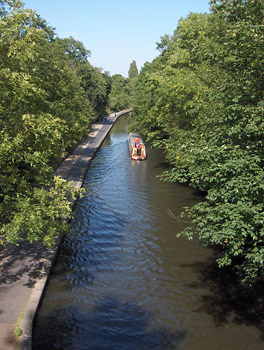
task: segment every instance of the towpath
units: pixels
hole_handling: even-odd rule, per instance
[[[0,350],[31,350],[32,330],[33,321],[40,303],[50,270],[55,261],[59,249],[60,243],[59,241],[55,249],[49,251],[44,246],[23,242],[17,247],[12,245],[0,246]],[[92,123],[90,135],[81,143],[76,147],[69,157],[65,159],[55,173],[69,181],[73,181],[75,187],[81,188],[90,160],[91,160],[118,117],[130,111],[128,110],[111,114],[110,113],[105,122]],[[18,338],[16,334],[16,328],[18,333],[23,332]]]

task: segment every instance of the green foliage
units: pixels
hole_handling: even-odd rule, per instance
[[[90,103],[97,115],[105,115],[105,110],[107,106],[108,101],[107,84],[106,80],[103,74],[99,70],[94,67],[88,62],[87,63],[83,63],[78,66],[78,73],[81,79],[81,84]]]
[[[129,79],[132,79],[137,77],[138,75],[138,69],[136,63],[136,62],[134,59],[130,65],[129,69],[128,74]]]
[[[15,333],[17,338],[19,338],[22,334],[22,329],[20,327],[21,321],[24,317],[24,312],[21,312],[17,322],[16,325]]]
[[[71,217],[72,213],[71,202],[67,199],[71,198],[75,199],[80,193],[80,191],[64,180],[58,177],[54,177],[54,183],[49,189],[32,187],[27,186],[22,192],[18,192],[13,196],[6,196],[2,205],[9,222],[2,226],[0,232],[8,243],[17,243],[26,235],[27,240],[31,242],[43,242],[46,246],[51,247],[54,245],[56,236],[61,233],[66,233],[68,229],[68,225],[65,219]]]
[[[70,36],[69,38],[65,38],[61,39],[62,38],[56,38],[56,41],[61,45],[64,50],[65,53],[70,61],[82,63],[87,62],[90,55],[91,54],[89,50],[85,49],[83,43],[77,40]]]
[[[95,68],[88,62],[88,58],[90,55],[90,51],[85,49],[85,48],[81,42],[71,37],[62,39],[57,37],[56,41],[62,49],[66,55],[68,62],[69,66],[72,70],[76,71],[79,77],[80,81],[80,85],[83,89],[88,100],[92,108],[94,113],[94,117],[102,116],[106,114],[106,110],[108,102],[108,95],[110,91],[108,86],[109,82],[108,79],[107,74],[102,74],[99,68]]]
[[[80,86],[80,79],[74,70],[70,68],[67,57],[58,42],[54,40],[54,32],[38,14],[31,10],[25,10],[20,1],[0,1],[0,86],[1,90],[0,101],[1,136],[0,155],[0,229],[2,240],[15,243],[25,236],[31,241],[41,241],[50,246],[54,240],[54,236],[60,232],[65,225],[61,223],[61,217],[69,214],[69,198],[77,194],[76,190],[61,180],[54,178],[52,165],[60,158],[65,150],[74,145],[86,135],[89,129],[89,118],[92,112],[83,90]]]
[[[122,110],[130,108],[132,95],[135,88],[136,83],[138,74],[138,71],[135,60],[130,64],[129,73],[129,78],[125,78],[119,74],[113,75],[111,78],[111,88],[108,96],[109,98],[109,108],[113,111]]]
[[[205,193],[204,201],[185,211],[196,225],[195,229],[187,229],[182,233],[191,239],[194,233],[198,234],[201,242],[206,246],[210,245],[220,247],[223,255],[218,261],[219,266],[232,265],[244,281],[252,284],[259,278],[263,278],[264,244],[263,164],[264,120],[263,84],[264,44],[263,31],[264,3],[260,0],[226,0],[212,1],[211,14],[191,14],[185,19],[181,19],[173,35],[163,37],[158,47],[161,53],[152,63],[145,65],[138,78],[133,96],[133,109],[138,128],[148,135],[148,139],[166,150],[168,160],[173,166],[172,171],[165,173],[162,178],[189,184]]]
[[[123,110],[129,108],[130,104],[129,92],[128,83],[128,79],[124,78],[122,75],[118,74],[112,76],[112,80],[111,89],[109,96],[109,106],[111,110]]]

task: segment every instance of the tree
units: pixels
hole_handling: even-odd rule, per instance
[[[138,75],[138,69],[136,63],[136,62],[134,59],[130,65],[128,73],[129,78],[132,79],[137,77]]]
[[[67,55],[69,59],[76,62],[83,63],[88,61],[88,57],[90,57],[91,53],[91,52],[84,47],[83,43],[77,40],[70,36],[69,38],[56,38],[57,42],[61,45],[64,50],[65,54]]]
[[[58,38],[56,39],[57,43],[61,46],[67,57],[70,68],[77,72],[80,79],[80,86],[84,89],[86,97],[89,101],[94,113],[94,117],[105,115],[108,101],[108,95],[110,91],[107,86],[106,76],[102,74],[99,68],[94,67],[89,63],[88,58],[90,55],[90,51],[85,49],[83,43],[71,37],[62,39]]]
[[[65,54],[54,38],[54,31],[38,14],[31,10],[25,10],[20,1],[2,0],[0,4],[0,85],[1,90],[0,101],[1,136],[0,155],[0,231],[2,242],[16,243],[25,236],[28,240],[42,242],[49,246],[54,242],[54,237],[65,229],[66,223],[63,217],[71,215],[70,197],[75,197],[80,192],[61,179],[54,177],[53,165],[67,148],[72,146],[86,135],[89,125],[89,117],[91,109],[80,86],[80,80],[74,71],[69,68]]]
[[[181,20],[172,36],[166,36],[158,46],[161,52],[160,56],[142,69],[137,80],[133,103],[133,110],[138,124],[151,139],[166,150],[168,160],[174,168],[164,175],[165,179],[185,183],[205,192],[204,201],[186,211],[195,224],[196,229],[190,228],[183,232],[190,240],[196,232],[203,245],[221,248],[222,256],[217,260],[220,267],[228,265],[235,269],[244,282],[253,283],[263,276],[264,244],[263,166],[264,162],[263,145],[264,136],[263,115],[264,108],[263,93],[263,65],[264,61],[263,46],[264,42],[263,31],[264,3],[259,0],[246,1],[242,0],[211,0],[211,11],[210,15],[192,14]]]
[[[81,86],[84,90],[89,101],[91,106],[93,107],[94,111],[97,116],[105,115],[105,110],[108,102],[107,85],[106,81],[102,73],[98,69],[94,67],[88,62],[78,65],[78,73],[81,79]]]
[[[112,76],[112,81],[111,90],[109,96],[109,105],[111,110],[120,110],[128,108],[130,103],[128,85],[128,79],[124,78],[121,74],[117,74]]]

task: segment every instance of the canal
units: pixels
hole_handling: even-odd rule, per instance
[[[173,349],[196,350],[259,350],[264,348],[262,334],[263,316],[257,313],[256,299],[238,285],[234,277],[222,270],[217,269],[214,262],[216,252],[200,247],[197,241],[188,241],[184,238],[176,238],[177,233],[185,228],[187,223],[176,220],[183,207],[193,205],[203,199],[189,187],[159,181],[157,176],[166,170],[164,156],[161,150],[148,148],[148,159],[143,162],[134,162],[129,159],[127,140],[128,128],[132,118],[127,115],[119,118],[91,163],[84,182],[85,196],[78,201],[75,211],[75,216],[71,223],[71,233],[66,237],[52,274],[34,327],[33,338],[33,349],[38,350],[58,349],[63,350],[168,350]]]

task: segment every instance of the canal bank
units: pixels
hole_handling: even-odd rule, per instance
[[[31,350],[32,325],[51,269],[54,263],[60,247],[60,242],[59,240],[55,250],[48,250],[41,246],[27,243],[23,243],[18,247],[11,246],[1,247],[0,258],[0,350]],[[90,161],[100,146],[119,116],[129,112],[131,110],[127,110],[114,114],[110,114],[105,121],[96,123],[91,126],[91,131],[88,137],[74,149],[70,156],[66,158],[57,170],[55,174],[69,181],[72,181],[77,188],[81,188]],[[19,335],[19,343],[17,346],[17,338]]]
[[[197,238],[191,241],[175,236],[187,227],[188,223],[179,220],[183,208],[192,207],[203,200],[202,196],[191,188],[180,184],[159,180],[158,176],[168,169],[164,151],[147,145],[148,159],[142,162],[133,162],[129,156],[127,136],[134,122],[134,117],[129,115],[118,119],[91,161],[83,183],[84,193],[75,205],[73,218],[70,223],[70,232],[65,237],[34,323],[32,342],[32,350],[93,350],[97,349],[148,350],[263,350],[263,285],[254,291],[243,288],[230,270],[218,268],[215,260],[219,252],[199,245]]]

